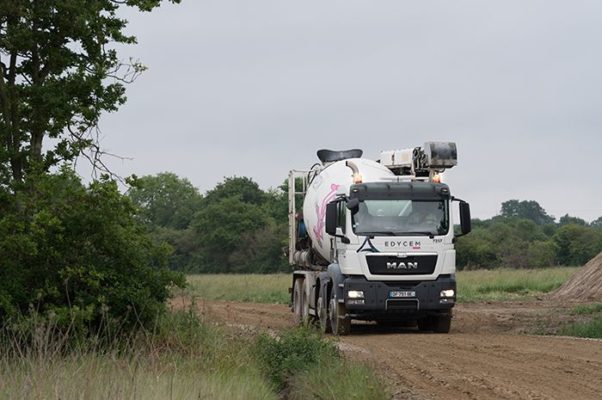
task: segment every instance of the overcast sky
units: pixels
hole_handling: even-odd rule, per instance
[[[377,159],[381,150],[419,146],[430,140],[457,141],[459,164],[444,176],[454,195],[470,201],[474,216],[484,218],[498,214],[501,202],[509,199],[536,200],[556,218],[567,213],[589,220],[602,216],[602,2],[598,1],[366,1],[274,1],[183,0],[182,5],[166,5],[150,14],[127,13],[128,31],[138,36],[139,44],[121,50],[121,58],[137,57],[150,69],[128,88],[128,103],[117,112],[102,118],[103,145],[108,150],[133,159],[128,161],[109,160],[113,169],[122,176],[170,171],[187,178],[204,193],[226,176],[250,176],[264,188],[279,186],[291,168],[305,169],[316,161],[315,151],[320,148],[363,148],[366,156]]]

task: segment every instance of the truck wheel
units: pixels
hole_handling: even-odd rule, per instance
[[[303,281],[303,282],[301,290],[301,320],[303,324],[310,324],[312,321],[312,316],[310,316],[309,311],[309,300],[307,294],[308,290],[306,289],[309,289],[305,287],[308,283],[308,281],[304,280]]]
[[[333,293],[331,293],[330,300],[329,309],[329,313],[332,332],[337,335],[346,335],[350,333],[351,327],[351,322],[350,318],[346,316],[347,312],[345,307],[343,304],[339,304]]]
[[[329,317],[327,303],[325,300],[326,293],[320,292],[317,301],[317,310],[319,317],[319,322],[320,328],[323,333],[332,333],[332,328]]]
[[[294,323],[297,324],[301,324],[303,320],[302,311],[303,303],[302,305],[303,297],[302,293],[303,289],[303,284],[304,278],[297,278],[294,280],[293,291],[293,301]]]
[[[449,333],[451,326],[451,321],[452,317],[450,312],[449,314],[438,315],[434,316],[429,316],[418,320],[418,327],[420,331],[431,331],[437,333]]]
[[[432,326],[432,330],[436,333],[450,333],[452,315],[450,314],[441,315],[434,317],[433,316]]]

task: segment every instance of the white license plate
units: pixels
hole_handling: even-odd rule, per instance
[[[416,292],[414,291],[390,291],[389,293],[389,297],[392,298],[403,298],[416,297]]]

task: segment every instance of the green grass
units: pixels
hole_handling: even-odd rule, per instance
[[[602,303],[595,303],[593,304],[589,304],[577,305],[571,310],[571,314],[578,317],[579,320],[563,326],[558,332],[558,334],[566,336],[572,336],[588,338],[602,338]]]
[[[602,313],[602,303],[594,303],[596,304],[592,304],[578,305],[573,308],[571,313],[574,315],[589,315],[598,313]]]
[[[458,302],[500,301],[507,300],[516,300],[532,298],[549,292],[559,287],[571,277],[577,271],[578,267],[550,267],[550,268],[522,270],[506,269],[463,271],[457,272]]]
[[[458,302],[498,301],[526,299],[547,293],[557,288],[563,283],[576,271],[578,267],[552,267],[543,269],[521,270],[504,269],[490,270],[463,271],[457,272],[458,296]],[[291,274],[249,275],[232,274],[234,275],[220,274],[216,275],[188,275],[189,286],[186,290],[190,295],[208,300],[225,300],[246,302],[288,304],[290,300],[288,289],[291,285]]]
[[[602,339],[602,312],[589,321],[583,322],[577,322],[566,326],[559,330],[559,335],[580,337],[589,338],[598,338]]]
[[[292,274],[267,274],[263,275],[253,274],[212,274],[210,275],[189,275],[187,279],[189,286],[187,289],[188,294],[194,297],[199,297],[208,300],[224,300],[244,302],[286,304],[290,303],[290,295],[287,290],[291,286],[292,278]]]
[[[141,331],[135,338],[121,338],[108,345],[98,346],[92,341],[66,346],[63,337],[41,325],[37,326],[33,344],[19,343],[5,333],[0,340],[0,399],[162,399],[278,399],[277,394],[269,382],[259,371],[259,364],[250,351],[252,342],[200,320],[194,314],[181,312],[168,315],[161,320],[154,332]]]

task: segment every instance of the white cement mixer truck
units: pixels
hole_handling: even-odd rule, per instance
[[[289,175],[289,262],[294,268],[291,292],[292,311],[297,322],[308,321],[317,323],[323,331],[343,335],[350,332],[352,320],[374,321],[384,325],[417,325],[419,330],[443,333],[449,332],[456,294],[454,241],[457,237],[469,233],[471,229],[469,204],[452,196],[449,187],[441,181],[441,173],[457,164],[456,144],[449,142],[428,142],[422,147],[382,152],[378,161],[362,158],[362,150],[333,151],[318,150],[319,162],[307,171],[292,170]],[[459,202],[460,230],[455,233],[451,210],[453,202]]]

